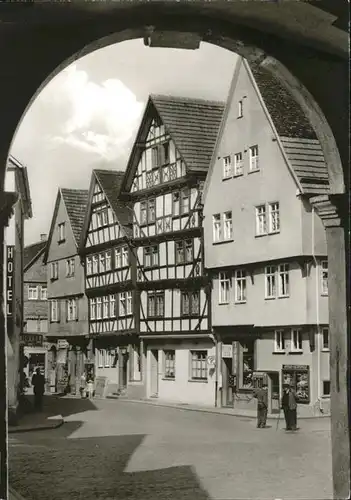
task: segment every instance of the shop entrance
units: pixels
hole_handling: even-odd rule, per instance
[[[222,358],[222,379],[223,383],[222,388],[222,398],[221,405],[224,407],[234,407],[234,389],[233,362],[232,358]]]
[[[270,412],[273,413],[279,413],[280,409],[280,393],[279,386],[280,388],[279,379],[279,372],[271,372],[269,373],[268,374],[268,388],[270,401],[269,402],[270,408]]]

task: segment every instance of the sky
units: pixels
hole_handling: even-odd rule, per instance
[[[154,93],[218,100],[226,100],[237,56],[229,51],[203,42],[198,50],[188,50],[145,47],[142,38],[117,44],[96,51],[80,59],[67,67],[48,83],[36,98],[22,119],[13,141],[10,153],[27,167],[33,208],[33,218],[25,222],[25,245],[39,241],[41,233],[49,233],[58,187],[88,189],[92,170],[96,168],[124,170],[140,123],[149,94]]]

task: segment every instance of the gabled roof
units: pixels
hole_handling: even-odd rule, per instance
[[[17,159],[13,156],[9,154],[8,161],[8,169],[14,168],[18,173],[19,185],[20,197],[22,201],[24,211],[24,215],[25,219],[32,218],[33,214],[32,209],[32,203],[29,184],[27,168]]]
[[[79,244],[80,238],[80,234],[82,229],[87,206],[88,198],[88,190],[70,189],[65,188],[61,188],[62,195],[73,232],[77,245]]]
[[[31,266],[43,253],[45,249],[47,242],[48,241],[40,241],[24,247],[23,261],[24,271],[31,267]]]
[[[124,191],[129,191],[133,176],[142,152],[140,145],[145,142],[152,119],[156,114],[161,120],[186,165],[187,172],[206,172],[209,168],[212,154],[225,106],[224,102],[163,95],[150,95],[144,113],[128,163],[122,189]]]
[[[126,172],[114,170],[93,169],[87,201],[87,209],[86,209],[80,237],[79,247],[82,251],[85,245],[88,230],[91,216],[91,206],[94,192],[95,180],[97,181],[103,190],[109,204],[115,215],[118,222],[124,229],[126,236],[131,236],[132,230],[130,226],[132,222],[132,216],[131,205],[126,202],[122,202],[119,197],[121,192],[121,186]]]
[[[70,223],[77,248],[80,240],[80,235],[82,228],[87,207],[88,191],[84,190],[64,188],[59,188],[57,194],[49,235],[44,255],[44,264],[46,262],[51,241],[56,222],[57,214],[61,198],[63,200],[67,213],[68,219]]]

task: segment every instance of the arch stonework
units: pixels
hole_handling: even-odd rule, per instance
[[[0,110],[3,127],[0,137],[0,256],[3,260],[3,243],[4,229],[14,200],[4,196],[3,190],[6,160],[14,134],[31,102],[50,79],[75,60],[99,48],[129,39],[138,38],[147,45],[196,49],[201,41],[211,43],[258,61],[287,87],[310,120],[321,143],[328,168],[330,184],[330,196],[315,196],[311,201],[324,223],[327,235],[330,282],[329,303],[331,342],[331,367],[332,444],[334,495],[337,499],[349,498],[350,482],[349,386],[350,380],[348,323],[347,309],[348,297],[347,275],[348,277],[348,208],[345,187],[349,185],[348,99],[348,34],[332,24],[347,26],[342,16],[347,11],[339,10],[339,19],[332,13],[324,0],[317,2],[319,8],[300,2],[223,2],[179,3],[175,0],[119,3],[76,3],[72,0],[69,10],[58,3],[52,4],[16,6],[17,13],[10,9],[0,13],[0,30],[2,50],[0,54],[1,79]],[[0,331],[4,330],[3,302],[0,317]],[[3,277],[1,272],[0,285],[3,290]],[[340,3],[335,0],[333,8]]]

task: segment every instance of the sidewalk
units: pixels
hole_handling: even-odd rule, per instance
[[[107,399],[119,400],[120,402],[139,403],[151,405],[155,406],[175,408],[183,410],[202,412],[235,416],[238,417],[257,418],[257,414],[256,410],[237,409],[235,408],[208,407],[199,405],[184,404],[169,401],[163,401],[148,399],[129,399],[125,397],[121,398],[117,396],[107,396]],[[330,415],[324,415],[316,416],[312,415],[308,416],[298,416],[299,420],[310,419],[330,418]],[[268,414],[267,419],[271,420],[275,420],[279,418],[279,414]],[[280,418],[284,418],[281,411]]]
[[[22,416],[19,420],[18,425],[12,426],[8,425],[8,433],[16,433],[33,431],[54,429],[60,427],[64,422],[62,415],[55,415],[53,416],[48,413],[43,412],[41,413],[29,413]]]

